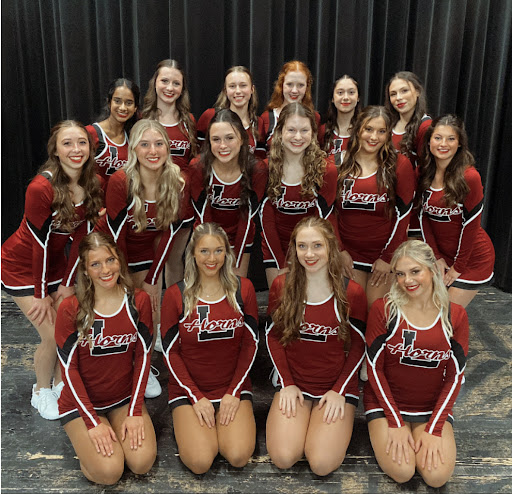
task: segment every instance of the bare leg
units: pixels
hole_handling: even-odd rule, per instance
[[[181,229],[176,233],[171,250],[165,265],[165,282],[167,288],[182,280],[184,275],[184,267],[182,258],[190,235],[190,228]]]
[[[242,277],[247,277],[249,264],[250,260],[250,253],[246,253],[242,255],[242,259],[240,265],[240,267],[233,270],[236,275]]]
[[[449,298],[451,302],[455,303],[462,306],[462,307],[466,308],[473,299],[477,294],[479,290],[468,290],[454,287],[450,287],[448,290],[449,294]]]

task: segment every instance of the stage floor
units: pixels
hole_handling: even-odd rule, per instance
[[[374,458],[360,402],[357,412],[354,431],[344,464],[335,472],[323,479],[312,474],[304,459],[288,470],[282,472],[270,463],[265,444],[265,421],[273,393],[268,377],[272,367],[264,343],[264,329],[260,324],[260,350],[251,374],[254,388],[254,406],[258,432],[256,449],[249,464],[243,469],[232,468],[219,456],[210,471],[202,476],[195,475],[182,465],[178,455],[165,394],[146,403],[153,420],[158,442],[158,457],[150,473],[144,476],[137,476],[127,471],[116,486],[108,487],[93,485],[82,474],[70,442],[58,421],[52,422],[42,419],[30,404],[31,387],[34,381],[33,355],[38,338],[37,334],[6,294],[2,292],[1,404],[1,492],[28,493],[62,492],[67,493],[81,492],[174,493],[180,492],[237,493],[359,493],[432,492],[417,474],[409,483],[399,486],[382,473]],[[512,492],[512,296],[491,287],[482,291],[469,306],[470,336],[469,357],[466,370],[466,381],[455,407],[455,428],[458,450],[455,472],[449,483],[437,491],[445,493],[491,493]],[[161,372],[159,379],[164,384],[167,376],[161,354],[155,353],[152,362]],[[265,314],[268,292],[259,292],[258,297],[261,317]]]

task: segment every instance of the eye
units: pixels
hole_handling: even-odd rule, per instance
[[[381,135],[386,134],[386,130],[385,129],[381,129],[379,132]]]
[[[79,144],[82,145],[87,145],[88,143],[88,141],[84,140],[79,141]]]
[[[139,143],[139,146],[143,148],[144,148],[148,147],[148,143],[146,142],[143,142]]]
[[[115,98],[113,99],[114,103],[119,104],[121,104],[121,99],[119,98]]]
[[[179,81],[175,81],[173,82],[174,86],[181,86],[181,83]]]
[[[156,146],[161,147],[165,145],[166,144],[162,141],[157,141],[155,144]]]
[[[401,272],[397,272],[395,273],[397,278],[403,277],[405,275]]]
[[[298,243],[297,246],[297,248],[301,250],[305,248],[305,244],[301,243]]]
[[[322,246],[322,244],[320,243],[316,243],[315,246],[315,248],[321,248]]]
[[[201,249],[200,252],[201,254],[206,255],[208,254],[208,249]]]
[[[240,87],[243,88],[247,88],[248,86],[248,84],[244,83],[240,84]]]
[[[127,100],[125,103],[126,106],[132,106],[134,105],[134,101],[132,100]]]
[[[355,90],[352,90],[348,93],[352,96],[356,94]]]
[[[420,271],[416,269],[412,271],[412,274],[416,275],[416,273],[417,275]]]
[[[169,82],[169,80],[165,78],[163,80],[162,78],[160,82],[163,84],[168,84]]]
[[[410,91],[409,90],[408,88],[403,88],[401,91],[402,94],[404,94]]]
[[[367,132],[372,132],[373,129],[370,127],[366,127],[364,130]]]
[[[219,248],[216,250],[216,254],[220,255],[221,254],[225,251],[224,250],[223,248]]]
[[[110,256],[107,260],[107,263],[111,264],[115,262],[116,260],[116,259],[113,255],[111,258]]]
[[[392,91],[394,92],[390,92],[389,96],[391,97],[395,97],[396,96],[396,92]]]

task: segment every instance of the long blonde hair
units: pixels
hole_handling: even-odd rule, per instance
[[[430,270],[433,275],[433,283],[432,300],[435,306],[441,312],[441,321],[443,328],[450,338],[453,334],[453,329],[449,319],[449,312],[450,304],[448,291],[443,281],[443,278],[436,264],[436,257],[431,247],[425,242],[418,240],[408,240],[400,245],[396,250],[390,264],[392,272],[396,272],[396,266],[399,260],[404,257],[408,257]],[[394,319],[405,305],[409,302],[409,295],[399,286],[395,276],[389,292],[385,298],[385,307],[388,322]]]
[[[145,230],[147,226],[144,198],[144,186],[140,174],[140,168],[135,149],[141,140],[145,131],[150,130],[158,132],[164,140],[168,155],[160,178],[158,182],[156,206],[157,212],[155,227],[160,230],[167,230],[173,222],[178,221],[182,197],[182,193],[185,186],[185,181],[181,174],[180,168],[172,162],[167,133],[161,124],[157,120],[141,119],[134,125],[130,134],[128,154],[128,159],[125,169],[128,180],[128,196],[135,200],[133,217],[136,227],[135,232],[139,233]]]
[[[204,223],[197,226],[193,232],[185,252],[185,263],[184,282],[185,286],[183,294],[184,304],[183,311],[186,319],[196,307],[201,287],[199,273],[194,256],[195,249],[200,239],[207,235],[218,237],[222,240],[226,253],[224,264],[220,269],[219,273],[221,285],[225,293],[228,303],[237,310],[236,293],[240,282],[232,270],[235,263],[235,258],[230,245],[228,237],[224,230],[216,223]]]
[[[77,278],[76,295],[79,305],[76,322],[79,342],[86,340],[92,350],[93,342],[90,335],[90,331],[95,319],[94,309],[95,295],[95,289],[94,284],[87,273],[87,269],[88,255],[91,250],[95,250],[103,246],[107,248],[119,261],[120,267],[118,283],[125,291],[134,307],[134,287],[128,271],[127,265],[122,252],[118,247],[113,238],[108,234],[101,232],[94,232],[85,236],[81,241],[79,247],[79,260],[77,268]]]

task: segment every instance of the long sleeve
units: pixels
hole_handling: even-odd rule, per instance
[[[110,233],[125,256],[128,261],[126,241],[127,230],[128,210],[130,206],[128,203],[127,178],[124,170],[120,170],[112,175],[108,183],[106,196],[107,222]]]
[[[323,179],[323,183],[318,193],[318,215],[322,218],[329,219],[331,215],[334,221],[333,226],[335,222],[333,208],[334,210],[334,203],[336,199],[337,187],[337,178],[338,172],[334,162],[333,156],[328,156],[326,159],[326,168]]]

